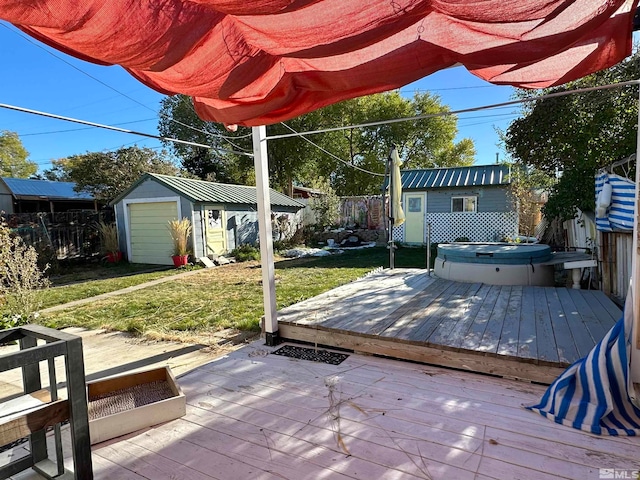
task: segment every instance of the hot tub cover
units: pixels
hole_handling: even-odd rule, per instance
[[[535,244],[517,244],[495,243],[458,243],[454,244],[444,244],[438,245],[438,257],[446,261],[457,263],[502,264],[510,265],[535,264],[546,262],[552,258],[552,253],[549,245]]]

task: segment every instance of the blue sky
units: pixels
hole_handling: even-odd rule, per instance
[[[0,21],[0,63],[5,66],[0,77],[0,103],[46,112],[153,134],[157,134],[157,115],[162,95],[146,87],[135,80],[118,66],[104,67],[81,61],[45,46],[6,23]],[[29,159],[39,165],[41,170],[51,166],[51,160],[88,152],[113,150],[135,144],[142,147],[160,148],[160,142],[152,139],[80,125],[0,108],[0,130],[16,131],[30,155]],[[416,90],[429,91],[440,96],[443,103],[455,110],[508,101],[513,91],[510,87],[493,86],[471,75],[462,68],[452,68],[438,73],[402,88],[401,93],[411,96]],[[460,138],[468,137],[474,140],[477,149],[476,164],[495,163],[497,154],[504,159],[504,153],[499,148],[495,127],[505,129],[510,121],[517,116],[517,107],[462,114],[458,122]]]

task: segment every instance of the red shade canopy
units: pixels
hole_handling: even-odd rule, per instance
[[[527,87],[544,87],[561,84],[618,63],[631,52],[633,15],[638,0],[177,0],[39,0],[26,3],[22,0],[0,0],[0,16],[43,42],[79,58],[100,64],[119,64],[146,85],[166,94],[180,93],[192,96],[198,113],[203,119],[231,124],[252,125],[267,124],[285,120],[338,101],[399,87],[444,68],[460,64],[476,75],[493,83]]]

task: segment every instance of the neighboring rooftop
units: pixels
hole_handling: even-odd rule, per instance
[[[62,200],[94,200],[93,196],[86,192],[76,192],[73,188],[77,185],[73,182],[64,182],[44,180],[37,180],[6,177],[2,177],[1,179],[15,198],[20,199],[39,199]]]
[[[111,202],[116,203],[144,181],[150,179],[154,180],[193,202],[222,203],[256,205],[257,201],[256,187],[230,184],[224,184],[187,178],[148,173],[140,178],[128,189]],[[270,188],[271,206],[303,208],[304,204]]]
[[[401,172],[402,182],[402,189],[409,189],[446,188],[457,187],[506,185],[510,183],[509,177],[510,169],[508,165],[497,165],[483,165],[460,167],[405,170]]]

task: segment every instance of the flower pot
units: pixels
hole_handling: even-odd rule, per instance
[[[188,264],[188,255],[175,255],[171,257],[173,258],[172,259],[175,267],[177,268]]]
[[[116,252],[108,252],[107,255],[107,261],[110,263],[116,263],[121,261],[122,257],[122,252],[118,251]]]

